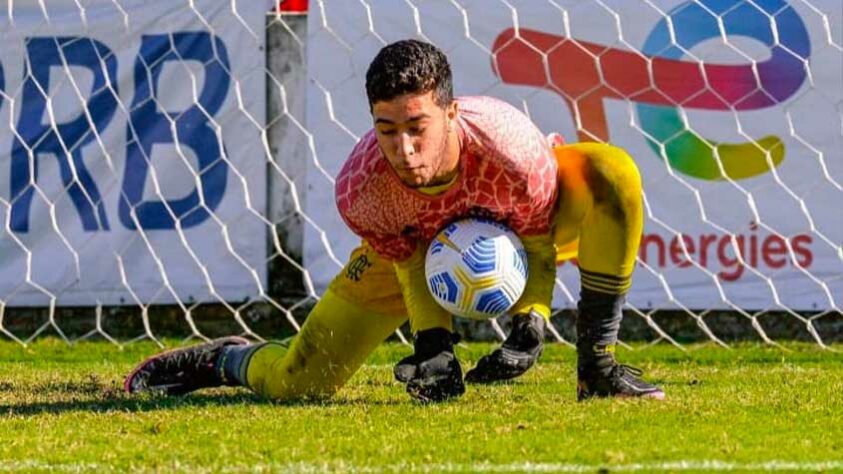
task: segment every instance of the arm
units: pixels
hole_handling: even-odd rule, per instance
[[[423,402],[440,401],[459,396],[465,391],[461,368],[454,352],[454,344],[458,339],[452,332],[452,316],[434,300],[427,288],[424,269],[425,247],[417,245],[416,249],[410,257],[393,263],[402,291],[413,336],[414,354],[404,358],[394,367],[394,374],[397,380],[406,383],[407,392],[415,398]]]
[[[422,331],[434,328],[443,328],[452,332],[452,316],[434,300],[427,287],[424,268],[425,260],[425,250],[422,246],[418,246],[410,257],[404,260],[394,262],[396,273],[402,292],[412,332],[415,334]]]
[[[527,255],[528,267],[528,277],[523,294],[510,311],[512,315],[528,314],[534,312],[546,320],[550,319],[552,296],[556,273],[555,264],[555,249],[551,233],[521,237]]]

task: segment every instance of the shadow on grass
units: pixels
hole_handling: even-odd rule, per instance
[[[408,400],[395,400],[323,399],[301,400],[282,402],[274,401],[251,394],[194,394],[187,396],[151,396],[139,397],[127,396],[119,398],[64,401],[47,401],[0,405],[0,418],[11,416],[34,416],[46,414],[62,414],[72,412],[83,412],[100,413],[123,412],[127,413],[166,410],[175,410],[191,408],[220,407],[242,405],[269,405],[281,408],[356,406],[362,405],[379,406],[405,405],[412,402]]]
[[[243,405],[272,405],[280,408],[358,406],[385,406],[407,404],[410,400],[390,399],[385,400],[335,397],[309,398],[287,401],[274,401],[243,390],[230,392],[226,389],[214,389],[210,392],[189,394],[184,396],[168,396],[161,394],[150,393],[130,395],[124,392],[119,383],[103,381],[93,373],[79,380],[71,380],[59,382],[52,381],[28,386],[24,385],[3,384],[2,391],[8,394],[21,394],[21,398],[60,398],[64,400],[42,400],[33,402],[11,403],[0,404],[0,418],[8,416],[32,416],[44,414],[60,414],[68,412],[89,412],[98,413],[121,412],[135,412]]]
[[[227,394],[223,395],[196,395],[181,397],[148,396],[138,397],[129,396],[110,398],[99,398],[83,400],[49,401],[28,402],[17,404],[0,405],[0,418],[7,416],[33,416],[45,414],[61,414],[69,412],[87,412],[98,413],[121,412],[142,412],[158,410],[171,410],[192,407],[227,406],[245,404],[267,404],[272,402],[253,395],[243,394]]]

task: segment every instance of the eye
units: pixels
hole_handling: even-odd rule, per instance
[[[382,135],[387,136],[391,136],[395,134],[395,130],[393,129],[388,129],[384,130],[382,129],[377,132],[381,134]]]
[[[424,133],[425,129],[424,127],[411,127],[409,130],[410,133],[414,135],[420,135]]]

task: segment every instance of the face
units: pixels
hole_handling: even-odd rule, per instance
[[[393,168],[405,184],[412,187],[421,187],[444,183],[453,176],[458,162],[459,150],[454,150],[454,131],[457,107],[455,102],[444,108],[435,104],[432,91],[421,94],[407,94],[388,101],[379,101],[372,106],[372,114],[379,147]]]

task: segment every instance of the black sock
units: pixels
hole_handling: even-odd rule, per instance
[[[232,345],[224,347],[220,356],[216,363],[216,370],[225,385],[244,386],[248,386],[246,374],[249,361],[252,355],[259,349],[265,346],[268,343],[259,343],[261,344],[238,345]]]
[[[612,294],[599,292],[583,288],[581,292],[581,298],[578,304],[577,331],[577,339],[578,365],[579,369],[596,370],[603,372],[610,370],[615,363],[613,354],[622,318],[622,309],[625,299],[625,294]]]

